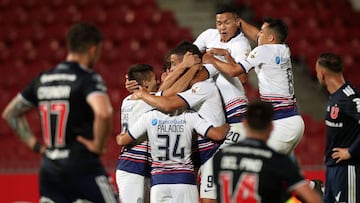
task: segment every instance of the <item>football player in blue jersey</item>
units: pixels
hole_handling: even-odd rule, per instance
[[[326,148],[326,170],[325,187],[324,202],[351,202],[355,203],[360,201],[360,132],[360,95],[354,86],[344,79],[343,73],[342,60],[338,55],[331,53],[323,53],[317,58],[316,67],[317,77],[320,84],[325,87],[330,94],[325,116],[326,132],[327,139]]]

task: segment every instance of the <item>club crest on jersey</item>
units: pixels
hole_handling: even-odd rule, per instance
[[[196,86],[198,87],[192,88],[192,93],[195,93],[199,91],[200,89],[200,87]]]
[[[335,106],[332,106],[330,112],[330,116],[332,119],[336,119],[338,116],[339,111],[339,107]]]
[[[255,58],[256,52],[251,52],[250,54],[250,58]]]

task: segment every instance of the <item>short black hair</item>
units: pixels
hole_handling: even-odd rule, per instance
[[[341,73],[343,69],[342,65],[342,61],[341,57],[333,53],[324,53],[320,54],[317,60],[317,63],[323,67],[335,73]]]
[[[185,52],[190,52],[199,56],[201,60],[203,54],[202,53],[197,46],[192,43],[187,41],[184,41],[180,43],[174,48],[170,51],[169,56],[173,54],[177,55],[182,57],[183,56],[187,53]]]
[[[273,106],[269,103],[262,101],[253,101],[249,103],[245,117],[247,121],[249,127],[253,130],[260,131],[268,129],[271,126],[274,115],[274,113]]]
[[[103,36],[100,30],[94,25],[90,23],[86,22],[82,22],[71,26],[67,34],[67,46],[69,51],[79,53],[83,53],[87,51],[91,46],[98,46],[103,40]]]
[[[269,28],[274,31],[276,35],[278,40],[280,43],[284,43],[286,40],[288,36],[288,27],[286,23],[283,20],[279,19],[275,19],[267,17],[268,18],[264,18],[264,23],[268,23],[268,28]]]
[[[216,10],[216,15],[226,13],[231,13],[233,14],[235,18],[239,17],[239,12],[237,8],[235,8],[237,7],[232,5],[226,4],[222,4],[218,6]]]
[[[136,80],[138,84],[142,85],[143,81],[149,81],[151,75],[149,74],[153,72],[153,67],[147,64],[135,64],[131,66],[130,67],[128,71],[128,79],[131,80]]]

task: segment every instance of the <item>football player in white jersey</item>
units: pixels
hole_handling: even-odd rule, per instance
[[[206,30],[198,36],[194,43],[202,52],[215,54],[216,52],[224,50],[228,51],[235,60],[238,61],[245,59],[251,50],[250,42],[240,30],[240,19],[236,11],[233,7],[225,6],[220,8],[216,13],[216,29],[210,29]],[[213,77],[222,97],[226,112],[227,121],[231,126],[225,142],[220,146],[223,147],[229,144],[238,142],[245,138],[242,124],[242,120],[247,107],[248,101],[243,85],[247,80],[247,74],[241,74],[233,75],[232,72],[224,69],[220,69],[216,66],[223,65],[212,61],[211,64],[213,64],[216,68],[209,66],[207,67],[210,77]],[[200,196],[203,202],[215,202],[216,198],[216,191],[213,183],[212,166],[202,172],[209,175],[203,175],[201,180],[200,191]],[[214,60],[221,61],[225,61],[225,58],[219,55],[218,54]]]
[[[199,199],[196,183],[196,177],[194,171],[194,166],[191,159],[192,147],[192,139],[194,130],[198,133],[211,139],[218,140],[224,139],[229,129],[229,125],[225,124],[219,127],[214,127],[204,119],[196,112],[186,110],[180,113],[174,112],[171,114],[166,114],[157,110],[153,110],[146,113],[138,119],[136,123],[130,127],[128,131],[117,136],[117,143],[120,145],[125,145],[140,137],[145,133],[147,133],[151,150],[152,161],[150,203],[165,202],[182,202],[197,203]]]
[[[123,202],[144,202],[146,189],[145,178],[150,176],[151,159],[149,146],[147,140],[142,140],[130,146],[123,147],[119,156],[116,171],[116,181],[118,188],[120,200]],[[131,125],[135,123],[136,120],[146,112],[154,108],[141,100],[131,100],[132,94],[126,97],[122,102],[121,109],[121,132],[125,133]],[[155,92],[158,88],[158,83],[156,79],[156,75],[151,66],[144,64],[134,64],[129,69],[128,75],[131,80],[136,80],[145,91],[150,92]]]
[[[226,59],[226,62],[220,62],[216,61],[214,56],[204,54],[205,61],[211,62],[222,63],[222,65],[215,67],[225,68],[234,72],[234,74],[240,74],[254,69],[258,77],[259,91],[261,100],[271,103],[275,109],[274,125],[274,129],[268,142],[268,145],[277,151],[286,154],[291,155],[293,150],[300,141],[304,132],[304,122],[297,109],[296,98],[294,92],[292,65],[290,55],[290,49],[285,43],[288,32],[288,27],[283,21],[276,19],[265,19],[260,31],[258,32],[257,39],[258,46],[252,50],[247,58],[238,62],[231,58],[230,53],[225,51],[220,54]]]

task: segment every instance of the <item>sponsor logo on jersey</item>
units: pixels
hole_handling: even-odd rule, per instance
[[[280,64],[281,59],[280,58],[279,56],[276,56],[275,59],[276,64]]]

